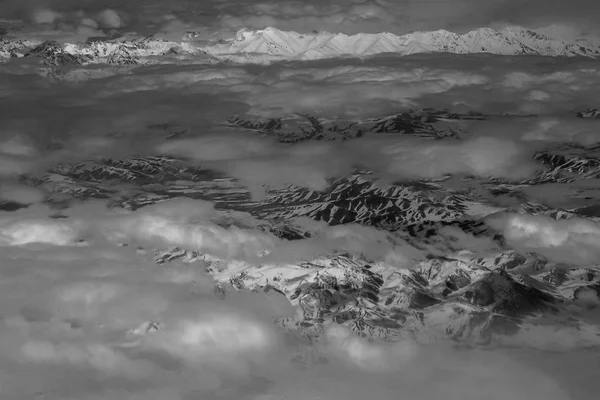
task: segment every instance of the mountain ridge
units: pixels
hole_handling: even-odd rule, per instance
[[[479,28],[461,35],[444,30],[423,32],[419,31],[399,36],[392,33],[384,32],[373,34],[362,33],[353,35],[324,32],[306,34],[269,27],[261,30],[242,29],[237,32],[234,38],[203,47],[204,51],[215,56],[229,56],[236,60],[242,55],[248,60],[264,58],[271,59],[279,58],[309,60],[346,56],[363,57],[386,53],[398,53],[406,55],[427,52],[443,52],[459,54],[488,53],[507,55],[580,56],[591,57],[600,56],[600,48],[589,43],[570,43],[549,37],[521,27],[508,27],[498,31],[488,28]],[[187,39],[193,41],[194,33],[189,33]]]
[[[387,32],[373,34],[361,33],[353,35],[338,33],[321,32],[305,34],[268,27],[260,30],[241,29],[232,38],[209,41],[202,39],[200,33],[190,32],[183,34],[181,41],[173,41],[155,36],[132,39],[118,39],[100,40],[96,38],[84,43],[61,43],[50,41],[40,41],[0,35],[0,59],[20,58],[35,55],[41,58],[45,65],[79,64],[135,65],[168,61],[172,58],[208,59],[207,62],[230,61],[244,63],[267,63],[280,60],[314,60],[341,57],[366,57],[388,53],[407,55],[422,53],[438,53],[465,54],[488,53],[502,55],[525,55],[600,58],[600,47],[584,41],[568,42],[546,36],[521,27],[508,27],[498,31],[488,28],[481,28],[462,34],[441,30],[424,32],[418,31],[400,36]],[[162,56],[164,61],[156,60]]]

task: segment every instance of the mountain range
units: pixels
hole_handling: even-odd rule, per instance
[[[94,160],[73,164],[59,164],[41,176],[22,176],[22,181],[51,193],[47,201],[56,209],[59,218],[66,199],[107,199],[111,207],[133,210],[177,197],[186,197],[212,201],[218,210],[232,216],[226,224],[235,224],[235,215],[250,215],[258,221],[256,228],[291,242],[312,237],[314,233],[292,222],[299,217],[325,222],[329,226],[356,224],[381,229],[421,250],[434,249],[427,259],[417,262],[409,269],[400,269],[387,262],[377,262],[341,250],[323,257],[294,264],[231,263],[185,248],[138,249],[145,252],[154,252],[156,263],[163,265],[182,262],[206,269],[215,279],[217,292],[222,296],[233,290],[267,291],[286,298],[300,310],[295,316],[276,321],[282,329],[303,333],[310,340],[317,337],[328,324],[343,324],[363,336],[394,340],[407,336],[422,342],[451,340],[461,344],[508,345],[515,344],[541,348],[567,349],[571,342],[581,346],[597,346],[600,341],[593,305],[600,301],[600,267],[552,262],[538,253],[519,253],[506,244],[501,232],[485,223],[486,216],[506,212],[530,215],[543,215],[559,220],[583,218],[598,222],[600,213],[596,204],[600,192],[584,192],[585,203],[573,208],[557,208],[533,201],[525,194],[525,190],[544,184],[562,184],[593,180],[600,175],[600,164],[597,152],[568,145],[537,152],[532,158],[544,168],[538,175],[526,181],[511,182],[463,177],[462,182],[479,187],[479,191],[444,184],[450,177],[434,180],[400,181],[384,187],[374,184],[369,171],[357,171],[352,175],[333,180],[326,190],[319,192],[295,186],[269,190],[264,199],[254,200],[246,187],[235,179],[184,159],[164,156],[147,156]],[[286,124],[286,118],[255,120],[233,117],[222,124],[255,135],[269,135],[286,143],[309,140],[358,140],[365,135],[416,135],[433,140],[457,140],[460,130],[449,131],[445,123],[466,118],[491,118],[485,115],[458,115],[443,110],[426,109],[405,111],[375,119],[349,122],[314,116],[298,117],[296,124]],[[457,228],[477,238],[491,240],[498,249],[483,255],[463,250],[448,231]],[[6,212],[26,205],[7,203],[0,206]],[[162,321],[148,321],[147,325],[159,330]],[[165,141],[172,137],[171,127],[165,126]],[[565,334],[574,341],[561,342]]]
[[[119,39],[100,40],[96,38],[85,43],[69,43],[63,44],[51,41],[22,40],[16,37],[0,36],[0,59],[28,57],[38,57],[47,66],[100,64],[119,65],[131,65],[179,61],[187,59],[203,62],[229,61],[247,63],[262,63],[280,60],[312,60],[339,57],[366,57],[386,53],[405,54],[443,52],[457,54],[488,53],[506,55],[574,56],[591,57],[600,57],[600,47],[586,41],[567,42],[549,37],[521,27],[509,27],[498,31],[488,28],[480,28],[461,35],[443,30],[427,32],[414,32],[400,36],[390,33],[348,35],[339,33],[317,32],[306,34],[269,28],[258,30],[241,29],[232,38],[215,41],[200,40],[200,34],[193,32],[186,32],[179,43],[153,36],[131,40]]]

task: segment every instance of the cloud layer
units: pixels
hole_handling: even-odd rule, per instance
[[[254,244],[235,239],[222,227],[215,247],[195,233],[215,228],[220,214],[207,202],[178,199],[150,206],[124,216],[91,203],[67,211],[72,217],[63,221],[45,217],[43,207],[15,213],[18,223],[29,228],[31,240],[38,227],[67,227],[80,220],[86,227],[88,246],[63,247],[77,240],[75,236],[44,232],[36,240],[3,242],[3,255],[11,259],[10,272],[4,268],[0,296],[2,337],[0,341],[0,362],[7,368],[0,378],[0,394],[6,397],[43,395],[52,399],[186,399],[192,396],[227,399],[325,398],[332,399],[363,399],[368,395],[383,399],[396,399],[399,392],[410,391],[412,399],[428,399],[442,395],[447,399],[492,398],[569,400],[569,396],[550,378],[535,368],[526,367],[500,351],[461,351],[443,344],[422,347],[409,340],[392,343],[369,341],[340,326],[328,328],[317,345],[313,347],[291,332],[286,333],[272,325],[275,319],[293,316],[294,310],[285,297],[275,293],[228,291],[225,297],[215,295],[214,283],[199,264],[170,263],[167,267],[157,267],[134,246],[118,247],[102,240],[126,233],[128,240],[165,240],[170,245],[185,245],[226,257],[219,248],[240,249],[257,249]],[[374,254],[390,247],[376,242],[386,241],[385,234],[366,227],[330,227],[312,222],[317,240],[307,239],[304,256],[319,256],[319,252],[345,246],[348,251]],[[167,218],[171,227],[150,232],[145,221]],[[2,232],[15,232],[13,225],[1,224]],[[262,233],[245,230],[247,236],[264,237]],[[29,245],[44,242],[44,252]],[[37,214],[37,219],[24,220],[21,216]],[[411,250],[405,245],[400,254],[409,255]],[[51,235],[65,240],[40,240]],[[177,228],[186,234],[174,235]]]
[[[593,147],[600,139],[596,121],[575,118],[575,112],[592,107],[590,100],[600,88],[597,61],[475,55],[420,55],[407,57],[386,56],[363,60],[325,61],[264,66],[162,65],[130,70],[126,73],[95,79],[52,84],[39,75],[34,63],[19,59],[0,65],[0,74],[5,76],[4,90],[13,96],[0,97],[1,113],[4,123],[0,131],[0,177],[10,180],[24,173],[38,173],[60,162],[74,162],[110,156],[116,158],[139,154],[163,154],[184,157],[194,164],[224,172],[241,180],[258,197],[269,187],[281,188],[291,184],[319,191],[326,188],[330,179],[345,175],[356,168],[368,168],[389,179],[438,178],[450,174],[458,174],[519,180],[534,176],[539,168],[530,157],[549,143],[574,143]],[[277,143],[271,138],[223,125],[224,121],[236,115],[251,123],[283,118],[284,130],[303,131],[307,116],[338,119],[340,124],[349,126],[410,108],[445,108],[459,113],[480,112],[492,115],[484,121],[445,121],[445,129],[457,133],[457,138],[436,142],[394,134],[376,134],[345,143],[319,142],[291,146]],[[181,136],[165,142],[164,138],[172,133]],[[34,118],[29,111],[33,106],[38,110]],[[35,106],[41,101],[45,102],[42,108]]]

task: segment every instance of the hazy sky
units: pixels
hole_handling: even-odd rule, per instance
[[[459,32],[482,26],[500,27],[507,24],[516,24],[531,28],[541,28],[553,26],[552,30],[571,36],[595,34],[600,30],[597,26],[597,16],[600,12],[600,2],[593,0],[367,0],[282,0],[278,1],[258,0],[181,0],[169,1],[147,0],[1,0],[0,5],[0,18],[17,18],[31,21],[35,10],[48,9],[58,12],[56,20],[72,21],[76,12],[84,10],[86,16],[92,16],[101,10],[111,8],[118,11],[123,26],[135,29],[149,25],[162,25],[170,12],[185,23],[224,29],[238,29],[242,27],[258,28],[269,26],[302,31],[315,29],[319,30],[342,31],[348,33],[387,31],[403,33],[413,30],[447,29]]]

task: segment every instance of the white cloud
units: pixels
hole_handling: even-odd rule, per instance
[[[558,262],[584,264],[597,263],[600,259],[600,249],[597,245],[600,235],[600,226],[596,223],[589,220],[579,219],[557,220],[544,216],[537,216],[513,214],[490,217],[489,222],[492,226],[501,229],[509,244],[520,251],[533,251],[538,252]]]
[[[16,134],[11,136],[9,131],[8,137],[0,142],[0,152],[8,155],[15,156],[27,156],[36,155],[37,151],[35,145],[32,140],[31,140],[24,135]]]
[[[82,26],[91,28],[92,29],[98,29],[99,25],[96,21],[91,18],[84,17],[80,22]]]
[[[23,174],[30,172],[36,166],[31,161],[23,158],[5,155],[0,154],[0,177],[17,177]]]
[[[273,348],[277,340],[275,333],[271,327],[262,324],[258,321],[242,315],[228,314],[222,315],[205,313],[197,319],[189,319],[181,321],[178,327],[160,339],[172,341],[166,345],[173,346],[181,357],[188,358],[193,362],[206,363],[206,358],[213,360],[223,357],[239,356],[245,353],[263,353]]]
[[[81,228],[79,223],[63,222],[59,220],[26,218],[21,220],[13,221],[0,221],[0,245],[9,246],[16,246],[39,243],[61,246],[75,245],[81,237]]]
[[[326,331],[324,337],[328,344],[330,349],[334,351],[336,355],[345,358],[351,363],[356,365],[360,368],[369,371],[376,371],[380,373],[401,370],[409,366],[419,355],[419,348],[415,343],[408,340],[392,343],[371,343],[366,339],[357,336],[347,328],[340,326],[330,326]]]
[[[354,150],[362,156],[358,158],[366,166],[395,178],[434,178],[443,176],[447,174],[466,174],[481,177],[503,177],[513,179],[523,179],[531,176],[538,168],[531,160],[527,148],[514,141],[500,138],[483,136],[456,142],[450,141],[434,142],[423,140],[380,138],[367,138],[362,141],[351,142],[349,146],[354,146]]]
[[[178,246],[192,250],[197,250],[218,257],[226,259],[256,259],[262,255],[273,250],[278,240],[274,236],[259,232],[252,231],[232,226],[224,228],[212,222],[207,218],[212,212],[205,202],[188,200],[162,202],[139,210],[128,215],[110,217],[101,222],[100,230],[110,241],[127,243],[131,241],[166,246]]]
[[[536,140],[548,142],[572,142],[588,146],[600,142],[600,128],[593,120],[579,119],[575,120],[568,118],[546,117],[541,117],[532,123],[524,133],[522,139],[526,141],[536,141]]]

